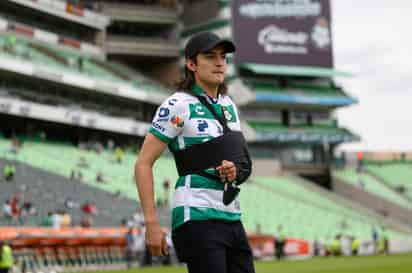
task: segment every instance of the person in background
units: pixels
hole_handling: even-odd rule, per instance
[[[275,255],[278,260],[283,259],[284,257],[284,249],[286,241],[286,237],[283,230],[283,226],[281,225],[280,224],[277,228],[277,233],[275,236],[275,243],[274,241],[275,249]]]
[[[6,164],[3,169],[3,176],[5,180],[5,181],[9,182],[13,181],[16,171],[16,169],[14,165],[12,164]]]
[[[127,233],[125,238],[126,240],[125,259],[126,260],[127,268],[130,269],[132,265],[133,260],[135,256],[135,249],[134,251],[135,241],[136,239],[134,233],[134,228],[132,227],[130,227]]]
[[[115,150],[115,161],[120,164],[122,163],[124,153],[122,149],[119,147],[118,146]]]
[[[10,205],[10,200],[6,200],[4,204],[3,203],[2,215],[8,225],[12,223],[13,216],[12,212],[11,203]]]
[[[352,236],[352,241],[351,246],[352,252],[352,256],[357,256],[359,253],[360,242],[356,237]]]
[[[13,255],[11,247],[4,241],[0,241],[0,273],[9,273],[14,263]]]
[[[333,256],[340,256],[342,252],[341,241],[341,236],[339,233],[330,243],[330,248]]]
[[[41,223],[40,225],[44,227],[52,227],[53,225],[53,217],[52,219],[53,214],[50,210],[47,214],[47,216],[43,218]]]

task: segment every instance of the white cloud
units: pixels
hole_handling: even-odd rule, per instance
[[[357,145],[345,145],[353,149],[360,148],[387,150],[412,150],[412,56],[410,28],[412,22],[409,14],[412,9],[412,1],[389,1],[367,0],[358,1],[352,0],[332,0],[332,7],[335,65],[337,69],[354,73],[355,77],[338,79],[339,84],[343,85],[349,94],[353,95],[359,99],[359,105],[339,110],[338,115],[341,125],[350,128],[361,135],[363,142]]]

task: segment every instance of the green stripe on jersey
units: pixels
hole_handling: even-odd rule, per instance
[[[149,132],[158,138],[162,141],[166,143],[168,143],[172,141],[172,138],[170,138],[164,135],[158,131],[154,128],[152,128],[154,127],[150,128]]]
[[[201,208],[191,207],[190,210],[190,220],[200,220],[217,219],[229,221],[235,221],[240,220],[242,214],[238,213],[234,213],[222,211],[211,208]]]
[[[181,206],[173,208],[172,213],[172,229],[173,229],[179,226],[184,223],[184,206]]]
[[[187,221],[195,220],[193,221],[206,220],[215,219],[227,221],[239,221],[241,218],[241,213],[232,213],[218,210],[210,208],[204,208],[190,207],[190,217]],[[180,206],[172,209],[172,230],[178,227],[184,223],[184,206]]]

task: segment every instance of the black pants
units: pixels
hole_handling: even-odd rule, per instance
[[[180,261],[187,263],[189,273],[254,273],[253,256],[242,223],[238,221],[233,222],[217,220],[209,220],[205,221],[190,221],[172,231],[172,238],[177,255]]]
[[[10,270],[10,268],[0,268],[0,273],[8,273]]]
[[[275,240],[275,254],[277,258],[278,259],[282,259],[284,256],[284,251],[285,241],[283,240]]]

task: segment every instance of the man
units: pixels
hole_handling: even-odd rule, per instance
[[[8,273],[13,265],[14,263],[13,257],[12,250],[7,244],[5,241],[0,241],[0,273]]]
[[[179,85],[179,91],[171,96],[159,107],[153,120],[152,127],[145,140],[135,167],[136,180],[146,225],[146,242],[154,256],[167,255],[168,251],[165,236],[160,227],[154,203],[152,166],[167,146],[174,156],[179,174],[173,199],[172,224],[172,240],[180,261],[185,262],[190,273],[215,272],[223,273],[254,272],[252,253],[244,229],[240,220],[240,206],[235,194],[239,191],[236,186],[245,181],[250,174],[251,164],[243,138],[240,134],[240,123],[236,107],[227,94],[227,88],[224,82],[227,67],[225,54],[235,52],[235,45],[230,41],[221,39],[213,33],[205,32],[192,36],[185,48],[185,78]],[[207,165],[213,160],[214,164]]]
[[[286,237],[283,230],[283,226],[281,225],[280,224],[277,228],[277,234],[275,235],[275,239],[274,243],[275,247],[275,255],[278,260],[283,259],[284,257],[284,249],[286,241]]]

